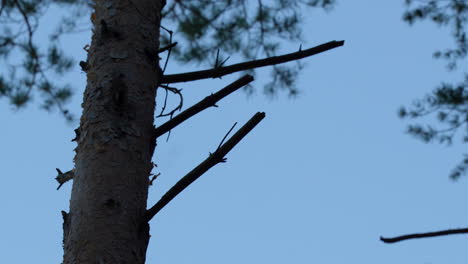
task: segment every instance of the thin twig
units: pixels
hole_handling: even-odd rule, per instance
[[[253,81],[253,77],[250,75],[245,75],[239,79],[217,92],[206,97],[203,100],[184,111],[170,120],[155,129],[156,138],[164,134],[188,119],[202,111],[208,107],[215,106],[218,101],[252,81]]]
[[[162,69],[162,73],[163,75],[165,71],[168,64],[169,59],[171,54],[172,49],[177,43],[178,42],[173,43],[172,40],[173,31],[170,30],[161,25],[159,26],[166,31],[169,35],[169,45],[167,46],[168,48],[168,53],[166,57],[165,64],[164,62],[164,67]],[[160,53],[158,50],[158,54]]]
[[[75,170],[73,169],[64,173],[59,169],[57,167],[56,170],[58,174],[56,178],[55,178],[59,185],[57,188],[58,191],[62,185],[68,181],[73,179],[74,177]]]
[[[235,127],[237,124],[237,123],[236,121],[233,125],[225,135],[221,141],[217,148],[217,150],[221,147],[225,140]]]
[[[172,117],[175,113],[176,112],[181,110],[183,106],[183,96],[181,92],[183,90],[172,87],[170,87],[166,85],[160,85],[158,86],[166,90],[166,93],[163,107],[160,114],[156,117],[158,118],[161,117],[170,116]],[[169,91],[179,96],[179,104],[173,109],[169,112],[168,113],[164,113],[164,109],[165,110],[167,105],[168,91]]]
[[[168,91],[167,89],[163,89],[165,90],[165,97],[164,101],[163,106],[159,115],[160,116],[162,116],[166,108],[167,104],[168,95]]]
[[[174,32],[172,31],[161,25],[160,24],[160,28],[161,28],[167,32],[171,34]]]
[[[404,240],[415,239],[433,237],[443,236],[457,234],[467,234],[468,232],[468,228],[462,228],[458,229],[451,229],[439,231],[423,233],[417,233],[388,238],[382,237],[380,237],[380,240],[385,243],[394,243],[399,242]]]
[[[161,199],[146,212],[146,220],[149,221],[165,206],[174,198],[192,183],[212,167],[219,163],[225,161],[224,156],[238,144],[265,116],[264,112],[258,112],[224,144],[206,159],[181,179],[167,192],[163,195]]]
[[[161,174],[162,173],[159,173],[151,175],[152,176],[150,180],[149,181],[149,185],[153,185],[153,183]]]
[[[158,53],[161,53],[167,51],[165,50],[169,50],[176,46],[178,43],[179,42],[174,42],[170,44],[163,47],[158,50]]]
[[[163,75],[167,67],[169,59],[171,54],[172,48],[169,48],[166,58],[163,69],[162,68],[162,73]],[[169,31],[170,36],[169,39],[170,44],[172,44],[172,36],[173,32],[171,31]]]
[[[263,59],[250,61],[207,70],[183,73],[178,74],[164,75],[162,79],[162,83],[170,83],[185,82],[209,78],[217,78],[236,72],[267,66],[283,63],[300,59],[333,49],[344,45],[344,41],[332,41],[312,48],[291,53],[279,56],[275,56]]]

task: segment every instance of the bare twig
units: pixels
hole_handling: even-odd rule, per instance
[[[462,228],[458,229],[451,229],[439,231],[423,233],[417,233],[388,238],[382,237],[380,237],[380,240],[385,243],[394,243],[399,242],[404,240],[415,239],[433,237],[443,236],[457,234],[467,234],[468,232],[468,228]]]
[[[166,108],[167,104],[168,94],[168,90],[166,89],[164,89],[165,93],[165,97],[163,105],[161,109],[161,111],[159,115],[157,116],[162,116],[162,115],[164,112]]]
[[[219,163],[225,161],[224,156],[231,150],[265,117],[265,113],[261,112],[258,112],[225,143],[200,164],[187,174],[180,180],[167,192],[163,195],[161,199],[146,212],[146,220],[149,221],[165,206],[174,198],[192,183],[212,167]]]
[[[161,28],[170,34],[171,34],[173,33],[174,32],[165,27],[161,25],[160,24],[160,28]]]
[[[167,44],[169,45],[163,47],[158,50],[158,53],[161,53],[171,49],[177,45],[178,43],[179,42],[174,42],[170,44]]]
[[[171,46],[168,50],[168,51],[164,65],[164,68],[163,66],[162,70],[163,75],[165,71],[166,70],[171,53],[172,49],[172,47]],[[172,43],[172,39],[173,31],[167,29],[161,25],[162,28],[166,30],[169,34],[169,40],[170,46]],[[162,81],[161,83],[163,83]]]
[[[218,101],[245,85],[252,81],[253,77],[250,75],[245,75],[239,79],[217,92],[206,97],[203,100],[184,111],[170,120],[155,129],[156,138],[160,136],[169,131],[178,125],[186,120],[202,111],[208,107],[215,106]]]
[[[56,178],[55,178],[59,185],[57,188],[57,190],[65,183],[70,180],[73,179],[74,175],[74,169],[71,170],[64,173],[62,173],[62,171],[60,169],[56,168],[56,170],[58,174]]]
[[[263,59],[250,61],[207,70],[183,73],[168,75],[164,75],[162,79],[162,83],[170,83],[185,82],[209,78],[218,78],[232,73],[251,69],[261,67],[279,64],[300,59],[320,53],[324,52],[337,47],[344,45],[344,41],[332,41],[312,48],[291,53],[279,56],[276,56]]]
[[[159,173],[151,175],[151,179],[149,181],[149,185],[153,185],[153,183],[161,174],[162,173]]]
[[[166,93],[163,107],[160,114],[156,117],[158,118],[159,117],[171,116],[172,117],[175,113],[176,112],[181,110],[183,106],[183,96],[181,92],[181,89],[173,88],[175,87],[170,87],[166,85],[160,85],[158,86],[166,90]],[[169,91],[179,96],[179,102],[178,106],[173,109],[168,113],[164,113],[164,111],[167,105],[168,91]]]
[[[235,127],[237,124],[237,123],[236,121],[233,125],[225,135],[221,141],[217,148],[217,150],[221,147],[225,140]]]
[[[223,66],[227,61],[230,57],[231,56],[229,56],[221,62],[220,59],[219,54],[220,50],[218,48],[214,64],[214,68],[219,68]]]

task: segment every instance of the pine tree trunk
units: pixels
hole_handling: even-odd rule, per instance
[[[149,227],[144,217],[146,208],[148,188],[148,177],[152,167],[151,159],[154,149],[153,127],[156,89],[159,78],[157,50],[159,46],[160,13],[164,0],[96,0],[95,10],[91,18],[94,26],[92,41],[88,54],[87,69],[87,84],[82,105],[83,113],[81,118],[75,158],[75,168],[69,214],[64,213],[64,264],[80,264],[84,263],[101,264],[132,264],[145,263],[146,250],[149,240]]]

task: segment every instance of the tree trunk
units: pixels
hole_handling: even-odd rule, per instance
[[[94,27],[92,41],[88,54],[87,69],[87,84],[82,105],[83,113],[80,121],[75,160],[75,168],[69,214],[63,212],[64,220],[64,264],[79,264],[83,263],[104,264],[145,263],[146,251],[149,240],[149,226],[145,218],[148,188],[148,178],[152,168],[151,160],[154,149],[154,116],[156,88],[160,77],[158,56],[160,15],[164,0],[147,1],[143,0],[97,0],[91,18]]]

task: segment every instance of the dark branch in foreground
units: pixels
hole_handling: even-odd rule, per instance
[[[265,113],[259,111],[225,143],[195,168],[178,181],[169,191],[165,193],[159,201],[146,212],[147,221],[151,220],[158,212],[187,187],[212,167],[221,162],[225,162],[224,156],[231,150],[265,117]]]
[[[415,239],[433,237],[443,236],[457,234],[467,234],[468,232],[468,228],[462,228],[460,229],[451,229],[439,231],[423,233],[418,233],[405,235],[389,238],[380,237],[380,240],[384,242],[385,243],[394,243],[399,242],[404,240]]]
[[[247,84],[252,81],[253,81],[253,77],[250,75],[245,75],[239,79],[217,92],[206,97],[203,100],[184,111],[170,120],[155,129],[155,139],[167,132],[171,130],[186,120],[202,111],[211,106],[216,106],[216,103],[223,98]]]
[[[56,170],[58,174],[56,178],[55,178],[59,185],[57,188],[58,191],[62,185],[68,181],[72,179],[73,179],[74,175],[74,169],[71,170],[64,173],[59,169],[57,167]]]
[[[173,48],[174,47],[179,43],[176,42],[174,42],[166,46],[159,49],[158,52],[159,53],[161,53]]]
[[[168,75],[164,75],[161,83],[170,83],[185,82],[209,78],[218,78],[232,73],[246,70],[256,68],[278,64],[296,60],[311,56],[344,45],[344,41],[331,41],[312,48],[291,53],[279,56],[276,56],[258,60],[250,61],[223,67],[217,67],[213,69],[207,70],[184,73]]]

